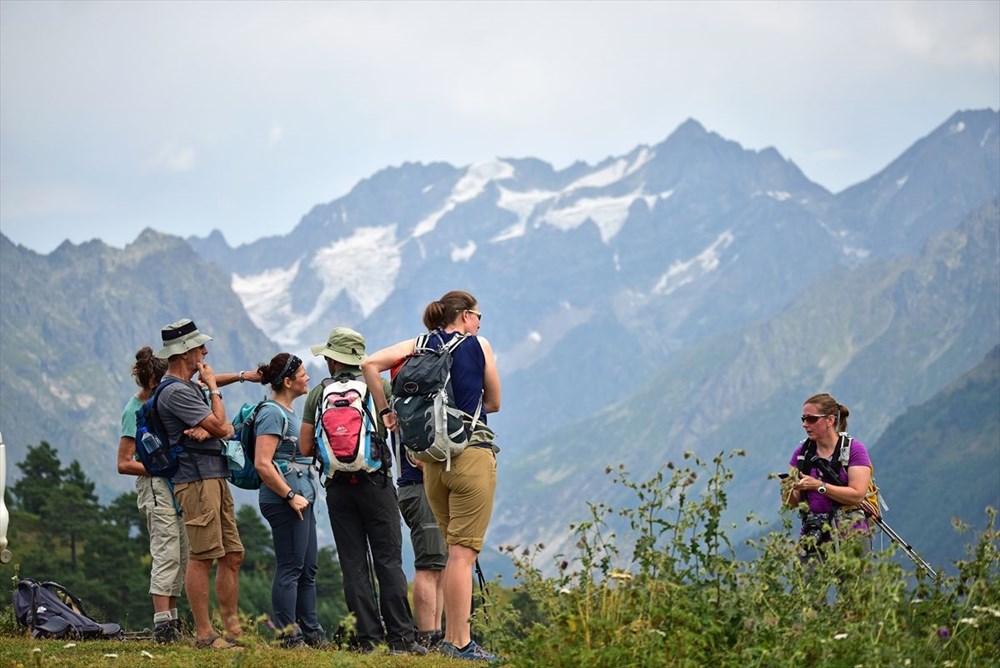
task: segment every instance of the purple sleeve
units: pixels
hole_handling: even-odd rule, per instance
[[[852,439],[848,464],[848,467],[859,466],[863,466],[872,467],[871,459],[863,443],[856,439]]]
[[[797,468],[798,466],[798,462],[797,458],[801,452],[804,446],[804,441],[797,446],[793,452],[789,463],[790,467]]]

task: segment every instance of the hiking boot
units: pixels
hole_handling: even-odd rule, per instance
[[[439,630],[437,631],[425,631],[423,632],[417,631],[415,640],[429,650],[434,650],[444,639],[444,632]]]
[[[306,644],[311,648],[324,650],[333,648],[331,642],[327,639],[324,631],[321,628],[315,631],[303,630],[303,637]]]
[[[157,643],[166,644],[180,641],[182,638],[181,624],[179,619],[173,619],[156,623],[153,631],[153,638]]]
[[[475,641],[471,641],[465,648],[460,649],[450,642],[442,641],[436,650],[443,655],[452,658],[476,661],[482,661],[492,664],[501,662],[501,658],[497,655],[488,652],[480,646]]]
[[[402,655],[406,654],[419,655],[427,655],[428,649],[414,640],[397,639],[389,642],[389,654],[394,655]]]

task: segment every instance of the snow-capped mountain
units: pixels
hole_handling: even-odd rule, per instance
[[[676,351],[693,342],[773,316],[825,272],[914,250],[932,234],[945,231],[997,191],[998,113],[981,111],[958,113],[872,179],[835,196],[811,181],[774,149],[750,151],[689,119],[660,144],[638,147],[594,165],[577,163],[558,171],[539,159],[501,159],[461,168],[445,164],[406,164],[381,170],[342,197],[309,212],[291,234],[231,249],[219,235],[189,240],[199,253],[232,272],[232,285],[256,325],[281,346],[303,353],[338,324],[360,329],[373,349],[418,333],[423,305],[452,288],[470,289],[488,314],[482,332],[496,348],[511,410],[498,418],[518,433],[539,409],[561,421],[584,417],[606,400],[595,396],[565,403],[563,390],[579,386],[595,372],[613,381],[639,382]],[[539,375],[560,379],[546,394],[529,391]]]

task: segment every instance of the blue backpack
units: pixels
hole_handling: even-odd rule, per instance
[[[263,484],[255,465],[256,424],[258,412],[267,403],[275,404],[266,399],[255,403],[244,403],[232,420],[235,433],[233,437],[226,445],[226,453],[230,470],[230,482],[240,488],[254,490],[259,489]],[[289,421],[282,410],[282,437],[287,430]]]
[[[177,457],[184,449],[181,444],[170,445],[167,431],[157,411],[156,403],[161,391],[166,387],[179,379],[172,377],[165,377],[158,385],[149,399],[144,402],[136,412],[136,420],[135,447],[138,458],[150,476],[171,478],[177,471],[178,466]]]

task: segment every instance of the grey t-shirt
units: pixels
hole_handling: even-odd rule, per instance
[[[170,480],[175,484],[217,478],[226,478],[229,474],[227,461],[223,454],[223,443],[221,439],[211,438],[201,443],[189,438],[183,434],[184,430],[197,425],[212,412],[202,388],[196,382],[180,380],[172,383],[162,390],[157,401],[157,407],[171,444],[181,442],[187,448],[198,450],[208,450],[215,454],[186,450],[178,456],[178,471]]]

